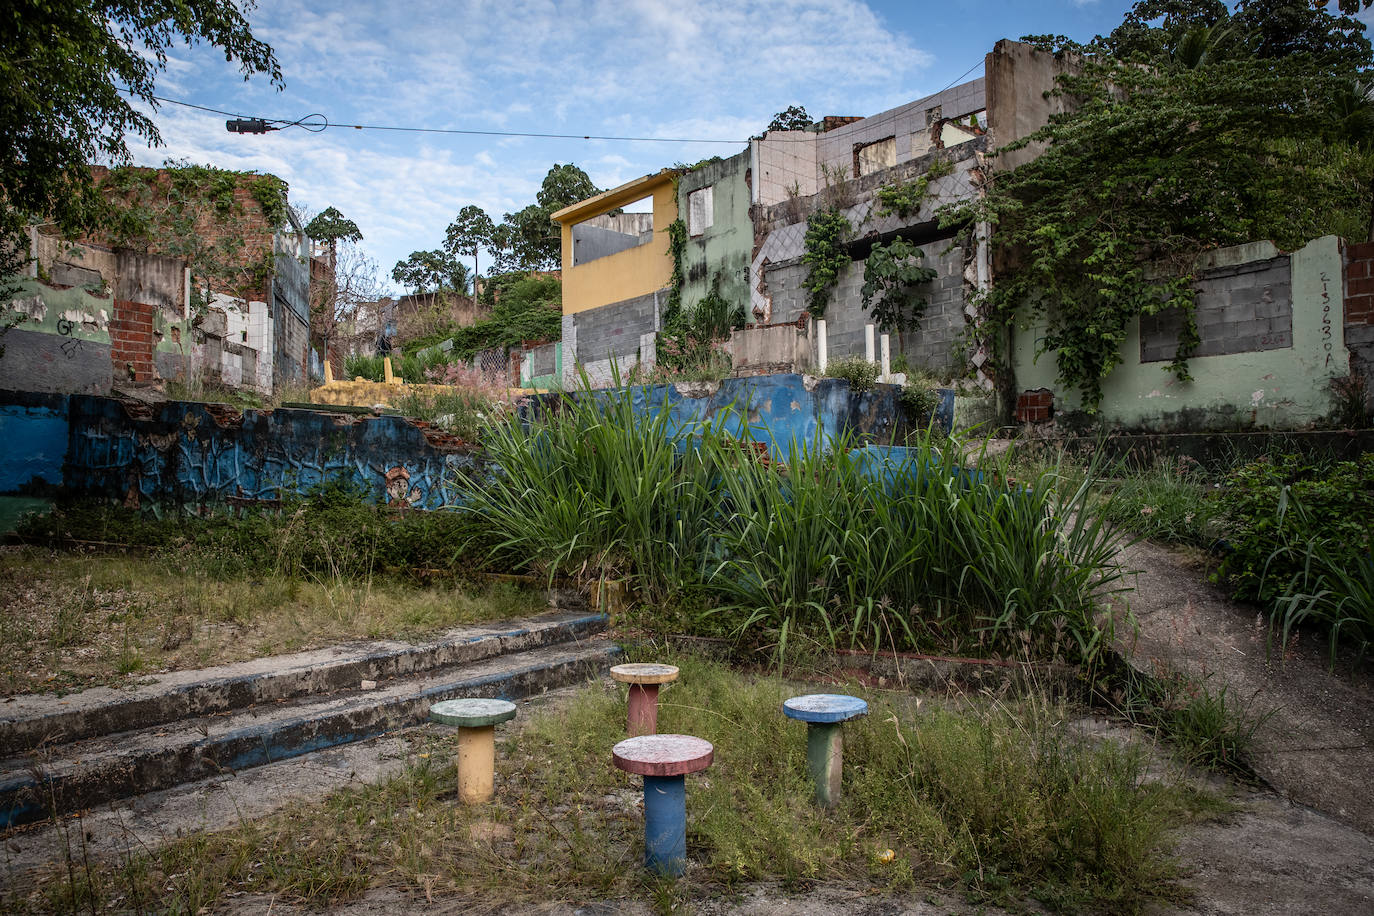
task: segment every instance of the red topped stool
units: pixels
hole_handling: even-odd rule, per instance
[[[629,684],[627,733],[631,736],[656,734],[657,704],[659,685],[677,680],[679,670],[676,666],[650,663],[633,663],[614,666],[609,670],[613,680]]]
[[[693,736],[670,734],[632,737],[616,744],[612,750],[615,767],[644,777],[645,833],[645,866],[664,876],[676,877],[684,874],[686,863],[685,816],[685,775],[705,769],[713,760],[714,749],[710,742]]]

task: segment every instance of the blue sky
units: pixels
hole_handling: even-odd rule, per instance
[[[869,115],[982,74],[982,57],[999,38],[1057,32],[1083,41],[1118,24],[1130,3],[1123,0],[945,0],[938,2],[868,0],[399,0],[394,2],[266,0],[249,15],[258,36],[274,47],[286,81],[281,93],[259,76],[247,82],[211,48],[177,48],[157,86],[157,94],[215,108],[274,118],[294,118],[320,111],[333,122],[531,132],[730,139],[720,144],[643,143],[389,133],[332,128],[316,134],[295,128],[265,135],[230,135],[222,117],[164,104],[155,115],[165,146],[133,149],[136,162],[155,166],[168,157],[275,174],[289,182],[292,203],[314,212],[332,204],[358,223],[365,237],[362,246],[384,273],[413,250],[438,247],[447,224],[464,204],[480,205],[495,219],[532,201],[545,172],[554,163],[576,162],[603,188],[675,163],[735,153],[781,109],[801,103],[814,118],[827,114]]]

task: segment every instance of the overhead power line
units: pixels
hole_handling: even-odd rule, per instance
[[[550,133],[360,124],[331,122],[324,114],[315,113],[296,119],[265,118],[203,106],[175,99],[153,95],[147,97],[157,101],[224,116],[233,119],[225,125],[233,133],[261,133],[295,127],[318,132],[330,127],[377,131],[550,139],[592,140],[626,142],[701,143],[720,144],[744,143],[748,141],[729,138],[681,138],[645,137]]]

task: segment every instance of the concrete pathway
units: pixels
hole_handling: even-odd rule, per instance
[[[1213,691],[1225,686],[1228,696],[1247,704],[1254,714],[1271,714],[1256,736],[1254,766],[1259,777],[1280,795],[1338,819],[1371,837],[1374,831],[1374,674],[1339,656],[1332,671],[1326,645],[1303,637],[1285,650],[1270,645],[1266,622],[1255,608],[1232,602],[1223,589],[1206,582],[1202,571],[1188,564],[1183,553],[1143,541],[1123,551],[1123,563],[1138,572],[1129,580],[1136,590],[1127,596],[1139,624],[1137,633],[1118,633],[1119,646],[1135,666],[1151,672],[1167,667],[1206,681]]]

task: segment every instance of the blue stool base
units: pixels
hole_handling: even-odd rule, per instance
[[[685,781],[682,776],[664,777],[644,776],[645,825],[645,867],[666,877],[678,877],[684,873],[686,864],[685,813]]]

